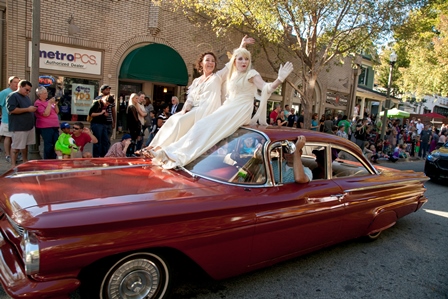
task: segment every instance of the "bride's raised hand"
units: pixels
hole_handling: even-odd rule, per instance
[[[240,47],[243,48],[245,48],[247,44],[253,44],[255,43],[255,39],[247,36],[248,35],[245,35],[242,40],[241,43]]]
[[[291,62],[287,62],[283,65],[284,66],[280,65],[278,73],[278,81],[279,79],[282,83],[286,79],[293,70],[293,65]]]

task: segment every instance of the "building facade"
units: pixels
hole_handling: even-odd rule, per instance
[[[68,0],[64,1],[40,0],[40,27],[33,31],[32,14],[33,0],[0,0],[0,11],[2,15],[0,44],[1,54],[1,89],[5,88],[8,77],[13,75],[29,79],[31,70],[32,36],[37,31],[40,35],[39,84],[47,87],[52,95],[60,98],[61,112],[61,119],[71,121],[85,119],[93,98],[99,94],[99,86],[106,83],[112,87],[111,93],[117,96],[117,105],[120,97],[125,101],[131,93],[142,91],[155,102],[168,102],[174,94],[184,101],[188,84],[199,75],[195,67],[196,61],[200,53],[212,50],[218,58],[217,65],[221,69],[228,60],[228,53],[238,46],[242,36],[232,35],[220,37],[203,27],[194,26],[181,15],[173,12],[168,8],[169,2],[156,2],[148,0],[112,1]],[[337,115],[342,114],[352,115],[360,90],[358,86],[359,70],[360,63],[348,58],[343,65],[330,65],[327,72],[321,72],[316,86],[313,112]],[[284,105],[288,104],[300,111],[300,99],[291,87],[284,83],[283,90],[271,95],[270,106],[278,102]],[[256,54],[253,65],[266,81],[273,81],[277,75],[268,64],[261,54]]]

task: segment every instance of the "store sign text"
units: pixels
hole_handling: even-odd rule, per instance
[[[85,49],[71,48],[62,46],[40,43],[40,60],[39,62],[40,68],[82,73],[98,75],[101,74],[101,59],[102,53],[98,51],[87,50]],[[29,66],[31,63],[31,44],[30,42],[29,53]]]

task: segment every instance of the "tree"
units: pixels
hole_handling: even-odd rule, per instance
[[[420,100],[426,95],[431,94],[447,95],[448,91],[448,3],[441,1],[432,1],[421,8],[410,13],[409,18],[400,26],[396,28],[394,36],[396,43],[395,47],[402,66],[401,71],[402,75],[402,79],[400,83],[400,88],[406,96]]]
[[[255,1],[239,0],[174,0],[174,6],[179,9],[194,23],[203,26],[208,26],[219,35],[225,34],[229,30],[235,30],[252,36],[257,39],[257,45],[264,54],[268,62],[276,72],[279,64],[289,60],[293,60],[295,69],[294,73],[296,85],[292,82],[291,75],[287,82],[300,94],[305,112],[305,124],[309,127],[315,87],[319,73],[329,67],[331,61],[343,61],[342,57],[361,51],[365,46],[369,46],[385,32],[389,32],[391,27],[401,23],[410,7],[419,3],[420,0],[291,0],[259,0]]]

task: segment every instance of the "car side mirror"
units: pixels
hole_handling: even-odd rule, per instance
[[[286,153],[291,154],[293,154],[296,150],[296,146],[294,142],[287,140],[286,140],[282,142],[282,146],[284,147]]]

